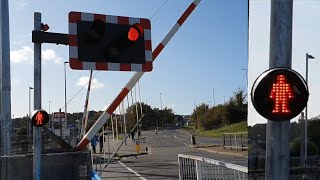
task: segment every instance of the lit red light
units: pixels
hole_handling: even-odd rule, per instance
[[[141,24],[137,23],[135,24],[133,24],[130,28],[128,32],[128,38],[129,40],[135,42],[133,41],[137,41],[140,37],[141,36],[143,35],[143,28]]]
[[[274,107],[272,113],[275,114],[287,114],[291,112],[291,111],[288,106],[289,102],[289,99],[292,99],[293,97],[292,89],[286,80],[286,76],[282,75],[278,75],[275,83],[273,83],[270,96],[270,99],[274,99],[275,102]]]
[[[128,32],[128,39],[131,41],[137,41],[138,40],[140,35],[137,29],[132,27],[131,27]]]

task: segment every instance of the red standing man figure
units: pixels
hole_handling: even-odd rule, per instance
[[[271,99],[275,99],[274,107],[272,112],[276,114],[280,113],[281,114],[286,114],[291,112],[291,111],[288,106],[289,99],[292,99],[293,97],[292,89],[288,83],[287,82],[286,76],[282,75],[278,75],[277,78],[276,83],[273,83],[273,84],[270,96]]]
[[[43,118],[43,114],[39,111],[38,113],[37,111],[36,120],[37,121],[36,125],[41,125],[44,123],[42,122],[44,117]]]

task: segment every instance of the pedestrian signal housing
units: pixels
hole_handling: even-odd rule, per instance
[[[44,110],[40,109],[41,110],[36,110],[31,113],[30,120],[32,125],[36,127],[42,127],[46,125],[49,121],[49,117],[48,113]]]
[[[294,70],[287,68],[274,68],[266,71],[259,76],[254,83],[251,92],[251,98],[253,105],[259,114],[265,118],[275,121],[282,121],[289,120],[295,117],[302,112],[306,105],[308,100],[309,94],[308,88],[306,83],[302,76]]]

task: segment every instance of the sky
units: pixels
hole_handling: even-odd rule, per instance
[[[320,90],[319,78],[320,74],[320,53],[319,49],[320,41],[320,23],[319,19],[320,15],[320,2],[312,0],[301,0],[297,1],[293,1],[293,20],[292,43],[292,69],[298,71],[305,79],[306,71],[306,53],[309,53],[316,58],[309,61],[308,71],[309,69],[308,78],[309,92],[310,94],[308,104],[308,118],[311,118],[320,115],[319,104],[320,94],[318,93]],[[250,0],[249,9],[249,48],[248,71],[248,79],[249,83],[248,94],[250,94],[252,85],[257,77],[263,72],[269,68],[269,49],[270,27],[270,6],[271,4],[270,0]],[[259,123],[265,123],[268,121],[258,114],[252,105],[251,99],[249,100],[248,107],[248,124],[253,125]],[[297,121],[298,116],[290,121]]]
[[[248,60],[248,6],[246,0],[226,0],[222,1],[214,0],[202,0],[198,6],[163,50],[153,64],[153,71],[144,74],[139,83],[140,87],[133,88],[133,99],[140,99],[153,107],[160,108],[160,92],[163,108],[171,107],[175,113],[184,115],[191,114],[195,105],[202,103],[213,105],[213,98],[216,105],[228,100],[236,89],[240,88],[247,90],[246,71],[241,69],[247,69]],[[33,44],[31,40],[31,32],[33,28],[33,12],[42,12],[42,22],[50,26],[49,32],[68,33],[68,12],[73,11],[132,17],[151,18],[151,25],[152,45],[153,49],[158,45],[176,22],[192,1],[168,1],[153,17],[153,15],[167,0],[93,0],[89,1],[83,0],[72,1],[56,0],[44,0],[40,1],[32,0],[9,1],[10,19],[11,92],[11,111],[14,118],[28,115],[29,87],[33,87]],[[64,107],[64,62],[68,60],[69,47],[64,45],[42,44],[42,108],[48,111],[52,112]],[[100,71],[94,78],[89,103],[89,109],[97,111],[105,110],[132,76],[133,72]],[[89,71],[71,70],[67,63],[66,69],[67,79],[67,100],[69,101],[88,81]],[[68,112],[83,112],[83,108],[86,94],[86,87],[67,105]],[[139,88],[141,96],[139,98]],[[131,95],[129,99],[131,105]]]

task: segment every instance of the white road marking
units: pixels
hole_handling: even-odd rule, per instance
[[[148,180],[140,175],[140,174],[128,167],[124,164],[122,162],[118,161],[119,165],[120,164],[128,170],[133,173],[138,177],[143,180]]]
[[[185,143],[183,144],[187,146],[187,143]]]

